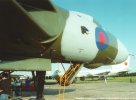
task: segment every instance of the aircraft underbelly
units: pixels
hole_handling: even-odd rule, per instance
[[[9,70],[24,71],[46,71],[51,70],[51,60],[50,59],[36,58],[32,58],[34,59],[29,59],[14,61],[1,61],[0,64],[0,70]]]

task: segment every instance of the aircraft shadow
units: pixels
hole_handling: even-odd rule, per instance
[[[61,90],[57,89],[48,89],[44,90],[44,95],[57,95],[59,92],[59,90],[61,95],[63,92],[64,91],[66,93],[75,91],[75,89],[64,89],[66,90],[60,89]]]
[[[50,85],[59,84],[56,82],[49,82],[47,83],[46,81],[45,85]]]
[[[58,95],[59,93],[59,89],[44,89],[44,95]],[[36,96],[36,91],[22,91],[22,97],[27,97]],[[71,92],[75,91],[75,89],[65,89],[65,93]],[[63,92],[63,89],[60,89],[60,94],[64,93]]]

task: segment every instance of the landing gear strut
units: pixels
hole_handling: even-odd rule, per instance
[[[36,71],[36,75],[35,79],[36,77],[35,83],[37,94],[37,99],[35,100],[45,100],[44,97],[44,91],[45,79],[46,71]]]

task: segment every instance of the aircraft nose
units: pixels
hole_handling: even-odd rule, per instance
[[[119,41],[121,40],[117,40],[118,48],[118,52],[116,57],[114,61],[116,62],[114,63],[120,63],[124,61],[128,58],[128,52],[126,48],[122,43],[122,42]]]

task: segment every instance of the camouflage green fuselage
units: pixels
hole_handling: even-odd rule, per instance
[[[3,61],[12,61],[36,58],[50,59],[54,62],[67,62],[71,61],[72,62],[85,63],[86,67],[90,68],[91,67],[97,67],[104,64],[109,64],[120,63],[125,60],[126,60],[127,56],[127,52],[120,42],[122,48],[120,48],[118,44],[119,40],[118,40],[112,35],[104,30],[96,23],[92,17],[81,13],[75,12],[70,12],[59,7],[47,0],[1,0],[0,3],[0,59]],[[96,30],[98,27],[103,32],[98,32],[98,36]]]

